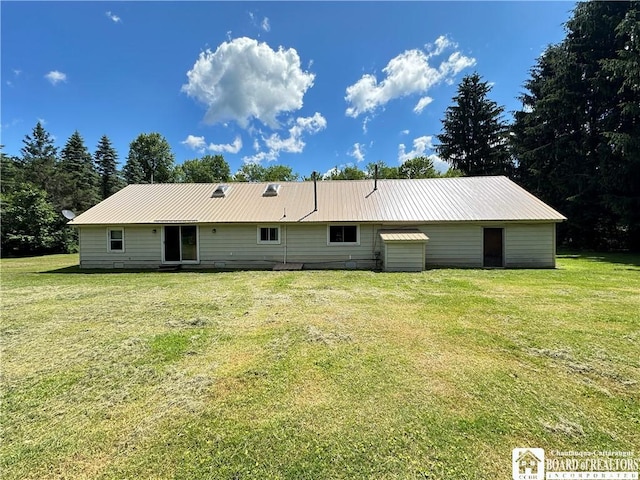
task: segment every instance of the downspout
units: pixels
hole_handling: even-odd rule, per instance
[[[286,264],[287,262],[287,226],[285,223],[283,226],[283,230],[284,236],[283,234],[284,240],[284,256],[283,263]]]

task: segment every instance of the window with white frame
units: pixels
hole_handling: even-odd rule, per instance
[[[124,228],[110,228],[107,230],[108,240],[108,252],[124,252],[125,247],[124,244]]]
[[[258,237],[257,239],[259,244],[280,244],[280,226],[258,226]]]
[[[359,244],[359,230],[358,225],[330,225],[328,231],[328,244]]]

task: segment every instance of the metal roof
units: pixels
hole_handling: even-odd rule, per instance
[[[425,242],[429,240],[429,237],[424,233],[416,229],[409,230],[381,230],[379,234],[383,241],[388,242]]]
[[[69,225],[114,224],[196,223],[380,222],[408,222],[517,221],[546,221],[557,222],[567,219],[537,198],[504,176],[425,179],[378,179],[376,191],[373,180],[343,181],[317,181],[317,211],[314,211],[314,182],[282,182],[276,196],[262,196],[268,183],[231,183],[224,197],[211,197],[218,184],[138,184],[130,185],[70,221]]]

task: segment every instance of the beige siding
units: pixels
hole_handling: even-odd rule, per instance
[[[290,263],[304,263],[306,268],[374,268],[379,265],[375,258],[384,258],[383,245],[378,232],[384,226],[376,224],[360,224],[360,240],[358,245],[328,245],[327,224],[310,224],[280,225],[280,245],[258,244],[256,224],[199,224],[200,266],[206,268],[269,268],[286,260]],[[426,224],[418,228],[429,237],[425,252],[425,266],[483,267],[483,226],[504,228],[505,267],[553,267],[555,263],[555,224],[477,223],[454,224]],[[79,226],[80,242],[80,260],[82,268],[155,268],[162,264],[162,225],[143,225],[139,226],[125,226],[125,251],[121,253],[107,251],[107,226]],[[387,260],[387,268],[415,267],[416,254],[410,249],[391,250],[391,261]],[[403,225],[393,224],[395,229]]]
[[[124,226],[124,252],[108,252],[107,226],[84,226],[79,228],[80,254],[80,265],[84,268],[154,268],[161,264],[161,227],[147,226]],[[156,233],[152,233],[155,227]]]
[[[483,239],[482,226],[477,224],[459,224],[439,225],[421,225],[420,230],[430,237],[426,247],[426,267],[433,266],[483,267],[482,246]]]
[[[384,271],[420,271],[424,270],[425,264],[425,242],[393,242],[384,244]]]
[[[375,258],[373,253],[375,232],[372,225],[360,225],[360,245],[328,245],[327,224],[313,225],[306,224],[292,225],[280,225],[280,245],[261,244],[257,242],[257,225],[218,224],[200,227],[201,261],[203,265],[227,268],[242,267],[267,267],[286,261],[290,263],[304,263],[307,268],[375,268]],[[278,224],[265,224],[262,226],[278,226]]]
[[[513,224],[506,227],[504,233],[504,244],[505,266],[515,268],[551,268],[555,267],[555,224],[551,223],[547,224]]]

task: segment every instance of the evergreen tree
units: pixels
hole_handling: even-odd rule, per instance
[[[98,143],[96,151],[94,155],[96,169],[99,176],[100,199],[106,199],[124,186],[124,182],[117,168],[117,153],[112,146],[109,138],[104,134]]]
[[[165,138],[158,133],[151,133],[149,134],[141,134],[131,143],[129,153],[126,164],[124,168],[124,175],[128,184],[137,183],[166,183],[174,181],[174,157],[169,144]]]
[[[26,135],[23,141],[24,146],[21,149],[24,180],[29,182],[46,191],[51,195],[55,195],[56,183],[53,181],[58,159],[58,152],[49,133],[45,130],[40,121],[38,121],[32,132],[32,135]]]
[[[523,109],[515,114],[512,142],[518,165],[517,177],[521,183],[567,216],[569,221],[559,227],[559,240],[577,247],[602,248],[626,246],[637,249],[638,221],[638,113],[638,50],[637,19],[639,3],[635,2],[589,2],[578,4],[567,26],[567,37],[560,44],[549,47],[538,61],[525,85],[528,92],[522,96]]]
[[[60,200],[60,207],[72,209],[76,214],[85,211],[100,201],[98,175],[91,155],[86,147],[82,138],[77,130],[69,138],[62,151],[59,172],[63,179],[63,186]]]
[[[457,90],[457,95],[453,97],[454,105],[447,108],[443,122],[443,133],[436,136],[440,142],[435,149],[443,159],[467,175],[512,175],[512,163],[507,140],[507,126],[501,117],[504,109],[486,96],[492,90],[487,81],[483,82],[478,74],[474,73],[463,78]]]

